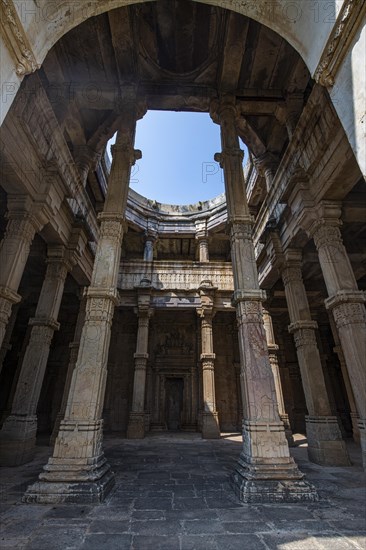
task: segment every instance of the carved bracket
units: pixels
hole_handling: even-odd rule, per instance
[[[26,34],[17,13],[12,0],[1,0],[0,8],[1,6],[0,29],[5,43],[9,51],[15,62],[15,68],[16,74],[20,77],[30,74],[36,71],[42,65],[38,64]]]
[[[348,50],[350,43],[354,37],[358,29],[366,10],[366,4],[358,0],[346,0],[341,9],[335,24],[314,74],[314,78],[317,83],[326,87],[330,87],[334,85],[336,74]]]

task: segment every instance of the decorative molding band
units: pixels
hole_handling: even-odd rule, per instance
[[[15,62],[15,71],[19,78],[36,71],[40,66],[37,62],[28,39],[18,15],[13,3],[13,0],[1,0],[0,9],[1,7],[0,28],[5,43]]]
[[[349,46],[357,31],[364,15],[366,11],[366,4],[359,0],[345,0],[323,52],[313,77],[318,84],[327,87],[333,86],[335,82],[335,77],[343,60],[347,53]]]

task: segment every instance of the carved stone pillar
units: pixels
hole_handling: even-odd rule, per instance
[[[202,368],[203,408],[202,415],[202,437],[206,439],[220,438],[220,431],[216,406],[214,368],[215,355],[213,351],[213,342],[212,323],[214,314],[213,311],[213,304],[215,289],[210,281],[203,281],[199,287],[201,299],[201,307],[196,311],[201,319],[201,354],[200,356]]]
[[[265,178],[267,191],[269,191],[272,186],[272,183],[276,173],[278,165],[278,160],[274,155],[269,152],[265,152],[264,154],[260,156],[255,158],[254,161],[255,166],[260,174]]]
[[[147,230],[145,234],[145,238],[144,253],[143,260],[147,262],[152,262],[154,259],[154,249],[155,243],[157,239],[157,233],[149,230]]]
[[[87,289],[85,288],[82,292],[79,309],[73,341],[69,344],[70,352],[69,360],[66,377],[60,409],[57,415],[50,439],[50,445],[54,445],[56,438],[58,434],[61,422],[65,415],[66,407],[73,373],[77,360],[82,330],[85,321],[86,309],[86,299]]]
[[[101,158],[101,154],[96,152],[89,145],[83,144],[85,145],[74,146],[74,156],[77,167],[78,167],[82,182],[85,188],[90,170],[95,170]]]
[[[276,117],[280,123],[286,126],[289,139],[293,138],[292,137],[299,119],[302,111],[304,102],[304,98],[303,94],[299,93],[289,93],[284,104],[278,106],[275,112]]]
[[[22,275],[28,258],[30,247],[36,232],[41,229],[42,225],[37,218],[35,214],[34,204],[28,196],[8,196],[8,211],[7,215],[8,221],[5,234],[0,246],[0,347],[1,347],[5,334],[7,324],[11,313],[12,305],[19,302],[21,298],[17,293]]]
[[[208,263],[209,261],[208,233],[207,230],[207,220],[196,222],[196,239],[198,243],[198,249],[199,255],[198,254],[199,262],[204,263]]]
[[[86,316],[81,338],[77,362],[73,373],[64,420],[61,423],[53,454],[39,477],[39,481],[30,487],[24,497],[25,501],[49,503],[60,502],[100,502],[113,485],[114,478],[103,452],[102,445],[103,425],[102,414],[107,372],[107,363],[112,321],[117,295],[117,283],[124,227],[124,219],[131,169],[136,159],[141,157],[141,153],[133,150],[136,122],[136,103],[133,98],[131,103],[125,104],[125,110],[121,119],[122,127],[118,133],[116,144],[113,150],[113,160],[108,185],[108,190],[103,212],[100,216],[101,224],[91,283],[87,293]]]
[[[48,247],[47,269],[34,318],[30,320],[31,332],[29,342],[23,360],[12,406],[11,414],[6,420],[0,433],[0,464],[5,465],[19,465],[32,460],[36,443],[37,423],[36,412],[53,335],[55,330],[60,329],[57,320],[66,277],[71,266],[68,255],[64,247],[60,246]]]
[[[353,438],[356,443],[360,443],[360,435],[359,416],[356,407],[353,393],[350,381],[346,364],[341,346],[338,345],[333,348],[333,351],[337,354],[339,362],[341,366],[341,370],[349,404]]]
[[[261,302],[266,298],[259,287],[252,235],[252,222],[247,203],[242,162],[244,153],[240,150],[236,127],[237,112],[234,99],[230,97],[212,105],[212,117],[219,122],[221,130],[222,153],[215,156],[223,168],[231,239],[231,249],[235,291],[233,299],[237,315],[243,396],[244,419],[243,424],[243,449],[235,472],[232,478],[233,486],[239,498],[245,502],[263,502],[313,500],[317,498],[314,488],[303,480],[303,475],[298,469],[290,455],[283,424],[279,417],[274,382],[269,359],[263,322]]]
[[[7,352],[11,350],[12,347],[10,343],[17,316],[20,304],[20,302],[14,304],[12,308],[11,314],[6,327],[5,334],[2,345],[0,351],[0,374],[2,370],[3,365]]]
[[[319,217],[311,226],[308,231],[313,237],[317,248],[322,271],[329,297],[325,301],[325,306],[332,313],[345,359],[359,416],[359,424],[364,468],[366,468],[366,325],[365,294],[358,290],[356,279],[340,233],[340,209],[337,204],[327,203],[322,203],[319,208]]]
[[[323,373],[320,356],[316,340],[315,331],[317,323],[312,321],[305,288],[302,280],[301,263],[301,251],[289,249],[286,253],[286,261],[282,273],[290,319],[289,332],[293,334],[301,373],[308,413],[306,420],[309,459],[316,463],[324,465],[346,465],[350,464],[345,444],[342,438],[336,416],[332,415]]]
[[[277,400],[279,415],[284,424],[286,437],[290,446],[294,445],[293,436],[288,415],[285,410],[281,379],[280,375],[278,357],[278,352],[279,348],[275,341],[272,321],[271,316],[267,310],[263,309],[263,318],[270,363],[274,380]]]
[[[133,390],[132,407],[130,412],[129,421],[127,429],[127,438],[132,439],[142,439],[145,435],[145,399],[146,373],[148,357],[149,322],[152,312],[150,308],[150,300],[151,288],[150,281],[146,281],[144,285],[142,280],[141,285],[137,290],[138,294],[138,306],[137,310],[138,318],[138,325],[136,351],[134,356],[135,364]]]

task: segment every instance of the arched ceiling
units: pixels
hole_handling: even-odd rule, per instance
[[[120,95],[126,84],[137,84],[139,96],[146,98],[148,109],[191,111],[208,111],[211,99],[223,93],[235,94],[243,117],[238,122],[238,133],[257,157],[267,150],[280,157],[286,145],[288,137],[283,113],[289,96],[295,95],[305,101],[312,83],[308,70],[297,52],[279,35],[252,19],[225,9],[187,0],[160,0],[156,2],[140,3],[116,9],[88,19],[63,37],[50,51],[39,73],[72,153],[81,146],[88,145],[93,149],[100,150],[117,127]]]

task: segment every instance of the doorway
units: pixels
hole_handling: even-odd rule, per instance
[[[181,418],[183,407],[183,395],[184,383],[183,378],[167,378],[165,382],[166,398],[166,421],[167,429],[171,431],[177,431],[181,429]]]

